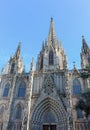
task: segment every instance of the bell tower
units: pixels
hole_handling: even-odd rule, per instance
[[[56,35],[54,27],[54,23],[53,18],[51,18],[50,25],[49,33],[46,41],[44,41],[46,42],[42,44],[42,48],[39,55],[38,56],[36,70],[39,71],[44,70],[42,71],[55,70],[62,70],[67,68],[67,60],[66,55],[63,48],[62,47],[61,42],[58,41]]]

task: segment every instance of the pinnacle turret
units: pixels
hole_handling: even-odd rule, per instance
[[[82,50],[85,54],[88,53],[89,49],[89,48],[85,39],[83,35],[82,37]]]
[[[89,65],[90,61],[90,50],[86,41],[83,35],[82,37],[82,46],[81,59],[81,67],[84,68],[85,68]]]

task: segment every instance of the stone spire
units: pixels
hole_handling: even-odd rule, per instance
[[[42,42],[42,52],[44,50],[45,46],[44,47],[44,42]]]
[[[15,56],[17,60],[20,56],[21,48],[21,43],[19,42],[15,55]]]
[[[82,50],[85,54],[89,52],[89,48],[85,39],[83,35],[82,38]]]
[[[51,18],[50,26],[49,33],[47,41],[47,45],[50,45],[51,44],[54,48],[57,42],[56,33],[55,34],[54,23],[53,18]]]

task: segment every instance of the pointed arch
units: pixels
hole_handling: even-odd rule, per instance
[[[63,107],[61,107],[63,106],[58,103],[60,102],[58,102],[52,98],[50,97],[48,97],[46,98],[39,103],[34,109],[32,113],[30,125],[31,128],[29,129],[35,130],[36,127],[37,129],[38,130],[42,130],[43,124],[44,122],[45,124],[45,121],[48,123],[55,123],[59,125],[57,127],[58,129],[56,130],[63,129],[67,129],[67,118],[66,113]],[[46,119],[47,117],[48,121],[51,121],[49,122],[47,122],[45,119]],[[48,114],[50,117],[48,120]]]
[[[56,119],[55,115],[52,111],[48,110],[48,112],[47,110],[43,117],[43,122],[46,123],[52,123],[52,122],[56,123]]]
[[[81,109],[79,108],[76,109],[77,115],[77,119],[83,118],[83,114]]]
[[[3,97],[8,97],[9,89],[10,89],[10,85],[11,84],[7,83],[4,88],[3,95]]]
[[[73,80],[73,94],[76,95],[80,94],[82,90],[80,80],[76,78]]]
[[[17,119],[21,119],[22,115],[22,108],[21,104],[18,104],[16,108],[16,114],[15,118]]]
[[[43,69],[43,53],[41,56],[41,60],[40,69]]]
[[[17,96],[20,97],[25,97],[26,91],[26,84],[23,80],[23,82],[21,82],[18,88],[18,92]]]
[[[52,50],[50,50],[49,53],[49,65],[53,65],[54,63],[54,55]]]
[[[13,62],[11,66],[11,69],[10,74],[13,74],[15,67],[15,63]]]

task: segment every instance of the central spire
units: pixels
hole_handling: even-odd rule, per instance
[[[54,23],[53,18],[51,18],[50,25],[49,33],[47,42],[48,42],[49,45],[51,43],[54,47],[57,42],[56,35],[54,27]]]

